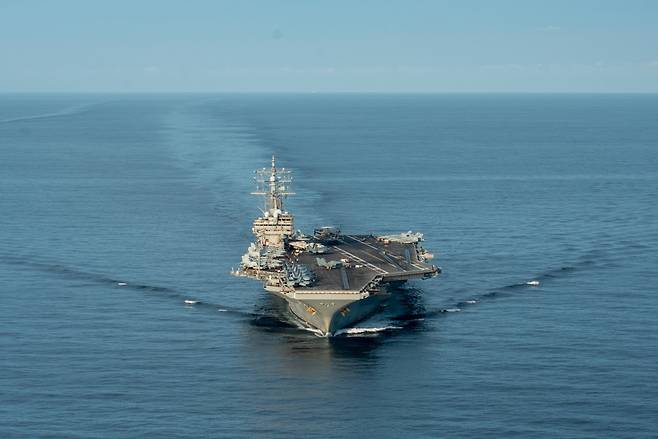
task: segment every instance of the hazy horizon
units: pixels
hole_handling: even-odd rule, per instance
[[[202,91],[178,91],[174,90],[132,91],[36,91],[0,91],[0,95],[19,95],[23,96],[32,95],[122,95],[128,96],[133,95],[243,95],[355,95],[361,94],[366,95],[594,95],[658,95],[658,91],[598,91],[594,92],[584,91],[570,91],[566,92],[554,91],[437,91]]]
[[[0,4],[0,50],[4,61],[0,76],[0,93],[443,93],[658,93],[658,25],[658,2],[642,0],[601,2],[593,0],[576,2],[502,1],[494,4],[480,1],[453,3],[445,1],[337,2],[332,3],[261,1],[240,2],[200,0],[192,3],[144,1],[135,4],[122,0],[110,4],[68,0],[57,2],[7,0]]]

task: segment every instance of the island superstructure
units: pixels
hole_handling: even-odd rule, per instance
[[[252,194],[264,197],[263,215],[253,221],[252,231],[256,238],[242,257],[239,269],[231,272],[235,275],[249,277],[263,281],[265,290],[282,298],[287,302],[290,310],[302,323],[325,335],[331,335],[362,320],[376,312],[382,302],[390,296],[391,288],[412,279],[430,278],[440,273],[439,267],[426,262],[434,256],[422,247],[423,234],[410,232],[383,236],[344,234],[335,227],[322,227],[314,230],[312,237],[294,230],[294,216],[283,209],[283,200],[293,194],[291,171],[277,167],[273,155],[270,168],[258,169],[255,176],[256,189]]]

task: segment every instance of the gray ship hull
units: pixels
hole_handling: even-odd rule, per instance
[[[324,298],[314,299],[297,299],[278,293],[274,293],[285,300],[291,313],[306,326],[314,329],[323,335],[334,335],[342,329],[348,328],[376,313],[382,303],[391,296],[386,292],[380,292],[364,298],[359,297],[340,300],[333,298],[329,300]]]

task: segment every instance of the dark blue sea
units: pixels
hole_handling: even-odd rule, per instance
[[[503,95],[238,94],[234,95],[1,95],[0,105],[0,438],[299,438],[658,438],[658,95]],[[333,224],[350,233],[422,232],[444,273],[440,277],[407,285],[374,317],[359,324],[354,333],[322,339],[285,321],[285,309],[254,281],[229,276],[251,240],[251,225],[261,201],[251,195],[253,170],[267,165],[274,152],[280,165],[294,170],[296,195],[286,203],[301,230]]]

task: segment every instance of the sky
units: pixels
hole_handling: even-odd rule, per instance
[[[0,0],[0,92],[455,92],[658,92],[658,0],[541,0],[453,0],[377,0],[294,0],[188,1],[121,0],[103,1],[83,0]]]

